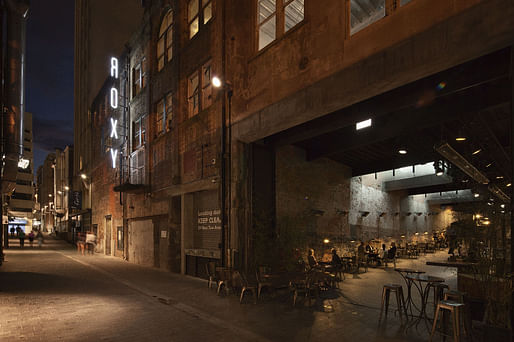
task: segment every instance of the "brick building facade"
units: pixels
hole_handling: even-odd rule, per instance
[[[116,56],[120,66],[119,82],[120,104],[118,111],[110,111],[109,104],[113,77],[109,77],[90,110],[95,124],[93,130],[92,199],[92,224],[97,226],[104,253],[126,257],[130,261],[203,277],[207,261],[248,269],[260,261],[262,239],[275,240],[290,236],[300,248],[330,243],[338,247],[347,241],[375,239],[421,239],[443,230],[460,216],[457,206],[478,196],[489,197],[489,190],[457,165],[450,166],[445,155],[433,146],[452,140],[458,127],[465,128],[470,141],[478,141],[489,156],[473,163],[504,193],[510,193],[508,183],[511,179],[508,133],[512,82],[509,73],[514,27],[509,17],[514,10],[512,3],[504,0],[482,1],[409,1],[325,0],[322,7],[310,0],[257,0],[249,2],[212,0],[168,1],[146,1],[142,23],[127,43],[125,53]],[[112,135],[112,119],[117,120],[120,138],[118,164],[113,168],[108,136]],[[492,108],[497,109],[487,137],[483,137],[474,124]],[[370,129],[356,131],[355,124],[370,118],[374,121]],[[437,178],[431,163],[442,166],[450,178]],[[469,156],[472,145],[454,147],[461,155]],[[223,81],[220,88],[212,85],[215,74]],[[495,169],[484,167],[494,159]],[[411,174],[398,177],[407,167]],[[497,203],[509,201],[499,196]],[[440,194],[438,199],[425,194]],[[500,156],[496,149],[507,151]]]

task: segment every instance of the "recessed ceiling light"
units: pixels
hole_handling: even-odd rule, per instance
[[[511,185],[513,184],[509,183],[505,186],[507,187],[511,187]]]
[[[474,197],[477,198],[480,196],[478,193],[474,193]]]
[[[398,150],[398,153],[403,155],[407,154],[407,150],[402,148]]]
[[[490,163],[485,166],[487,168],[488,168],[493,164],[491,163]]]
[[[471,154],[474,155],[475,155],[481,152],[481,149],[480,148],[476,150]]]
[[[372,120],[371,118],[360,122],[358,122],[356,124],[356,130],[358,130],[366,128],[371,126],[372,124]]]
[[[501,176],[496,176],[496,179],[502,179],[505,177]]]

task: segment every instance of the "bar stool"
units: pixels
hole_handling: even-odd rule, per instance
[[[390,292],[394,292],[396,296],[397,309],[402,319],[402,308],[404,312],[407,319],[407,313],[404,296],[403,295],[403,290],[401,285],[397,284],[385,284],[383,287],[382,299],[381,310],[379,318],[379,321],[381,321],[384,308],[384,303],[385,305],[386,317],[388,312]]]
[[[441,283],[432,283],[428,286],[432,286],[434,293],[434,302],[433,300],[434,312],[435,312],[437,304],[440,300],[443,300],[444,296],[444,291],[445,289],[449,290],[449,286],[447,284]]]
[[[444,309],[450,312],[453,329],[453,337],[455,342],[460,341],[460,327],[462,314],[465,304],[452,301],[442,300],[437,304],[437,308],[435,312],[434,321],[429,341],[431,342],[434,334],[436,330],[438,319],[441,310],[444,314]],[[464,331],[467,336],[467,329],[464,323]]]
[[[464,296],[466,296],[466,293],[464,292],[459,291],[455,290],[451,290],[444,293],[444,299],[445,301],[448,300],[454,301],[460,303],[464,303]]]

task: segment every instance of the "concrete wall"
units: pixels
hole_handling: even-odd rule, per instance
[[[409,239],[424,241],[425,237],[432,237],[432,232],[445,230],[457,218],[449,206],[442,209],[440,205],[430,203],[424,195],[409,196],[405,191],[384,192],[383,187],[383,180],[372,175],[366,175],[352,178],[350,169],[341,164],[328,159],[322,159],[306,162],[304,150],[293,146],[286,146],[276,150],[276,211],[278,228],[294,225],[312,235],[307,242],[317,246],[326,238],[336,241],[363,240],[399,238],[403,235]]]
[[[349,232],[348,217],[344,212],[348,212],[350,207],[350,169],[329,159],[322,159],[311,162],[305,161],[305,152],[301,149],[290,145],[276,150],[276,212],[278,229],[283,225],[297,225],[299,229],[303,229],[310,233],[317,233],[321,239],[332,236],[338,237]]]
[[[229,34],[233,37],[230,49],[234,54],[227,63],[233,67],[230,76],[237,91],[234,96],[234,136],[245,142],[251,142],[337,110],[469,60],[513,44],[514,24],[510,18],[514,12],[514,4],[508,0],[479,1],[445,0],[415,0],[352,36],[348,35],[346,28],[348,12],[343,1],[335,0],[325,0],[323,6],[316,6],[315,2],[306,2],[305,21],[273,44],[258,52],[248,38],[253,36],[253,8],[237,8],[240,15],[233,19],[237,24]]]

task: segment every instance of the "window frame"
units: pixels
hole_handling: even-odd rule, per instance
[[[146,115],[141,116],[132,122],[132,151],[135,151],[139,149],[144,146],[145,146],[146,142]]]
[[[146,57],[143,57],[140,62],[135,65],[132,69],[132,98],[136,97],[136,96],[142,92],[146,85]]]
[[[305,21],[305,0],[304,0],[303,15],[302,19],[286,31],[286,20],[285,15],[286,11],[286,7],[295,2],[301,0],[275,0],[275,11],[270,14],[261,24],[260,19],[260,9],[261,1],[265,0],[256,0],[254,8],[255,10],[255,32],[256,40],[255,44],[257,52],[261,51],[265,49],[276,41],[280,39],[290,32],[296,27]],[[274,38],[268,43],[266,45],[260,46],[260,41],[261,27],[268,23],[271,20],[275,20],[275,34]]]
[[[173,114],[173,97],[172,92],[168,93],[159,100],[156,105],[156,116],[154,121],[155,123],[156,134],[155,135],[156,137],[167,132],[171,131],[171,122]]]
[[[213,92],[211,80],[212,74],[213,76],[212,60],[208,60],[208,61],[202,64],[198,69],[194,70],[190,75],[187,80],[188,84],[187,83],[188,118],[191,118],[212,105],[213,101],[212,96]],[[192,82],[190,81],[195,77],[197,78],[197,82],[196,93],[194,93],[191,86]],[[207,68],[209,71],[209,78],[207,82],[205,78],[205,71]],[[194,98],[197,98],[198,105],[195,109],[194,104]]]
[[[161,25],[159,27],[159,33],[157,41],[156,49],[157,65],[157,71],[159,72],[164,69],[165,65],[172,60],[173,56],[173,36],[174,20],[173,15],[174,13],[172,9],[169,9],[163,17],[161,21]],[[162,42],[162,53],[160,53],[160,46]],[[166,23],[165,29],[163,31],[163,25]]]
[[[189,0],[187,3],[187,13],[186,20],[187,18],[188,38],[193,39],[202,29],[205,26],[213,19],[213,0]],[[190,8],[190,4],[195,3],[196,1],[196,11],[195,15],[191,17]],[[191,25],[197,20],[197,28],[196,32],[192,35]],[[210,10],[210,16],[206,21],[206,11],[208,7]]]

